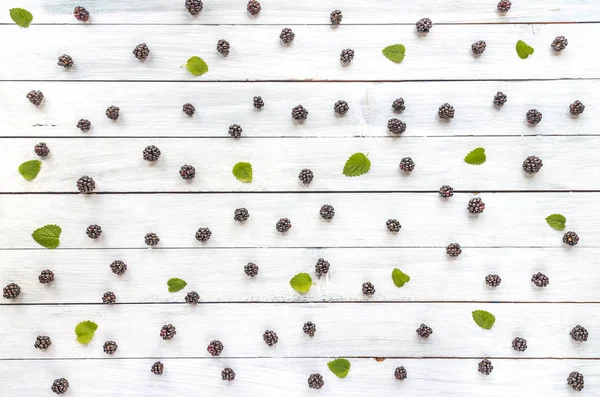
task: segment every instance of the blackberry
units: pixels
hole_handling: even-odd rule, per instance
[[[564,50],[568,45],[568,40],[563,36],[557,36],[553,41],[551,45],[551,46],[555,52],[560,52]]]
[[[85,119],[80,119],[77,124],[77,128],[78,128],[83,132],[88,132],[91,128],[91,123],[89,120]]]
[[[292,42],[293,41],[295,37],[295,33],[289,28],[283,28],[279,37],[284,44],[288,44]]]
[[[540,272],[538,272],[532,276],[531,280],[536,286],[541,288],[546,287],[549,283],[549,278],[544,274]]]
[[[469,213],[474,214],[483,212],[485,208],[485,203],[478,197],[476,197],[469,200],[467,208],[469,212]]]
[[[136,46],[132,52],[137,59],[141,60],[145,60],[149,55],[150,51],[148,47],[145,43],[141,43]]]
[[[478,371],[483,374],[486,375],[490,375],[493,370],[493,366],[490,360],[486,359],[484,359],[478,363]]]
[[[190,291],[192,292],[188,292],[185,297],[185,302],[192,305],[199,303],[199,301],[200,297],[198,293],[194,291]]]
[[[196,240],[202,242],[207,242],[210,238],[212,234],[212,233],[209,228],[200,228],[196,231],[195,236]]]
[[[115,106],[110,105],[106,110],[105,113],[108,118],[112,120],[116,120],[119,118],[119,114],[120,108]]]
[[[185,7],[190,14],[193,15],[197,15],[203,8],[203,2],[200,0],[186,0],[185,5]]]
[[[235,373],[232,368],[228,367],[225,367],[221,372],[221,374],[222,380],[231,381],[233,381],[235,378]]]
[[[93,239],[97,239],[101,236],[102,232],[101,226],[94,224],[90,225],[86,228],[86,233],[89,238]]]
[[[72,57],[66,54],[64,54],[60,56],[59,55],[57,65],[68,69],[72,67],[74,63]]]
[[[227,40],[223,39],[219,39],[217,43],[217,51],[221,54],[225,56],[229,54],[230,48],[230,44]]]
[[[40,157],[47,157],[50,152],[50,150],[45,142],[41,142],[34,146],[34,153]]]
[[[418,329],[417,328],[416,332],[420,337],[425,338],[427,339],[433,332],[433,330],[429,327],[426,325],[422,323]]]
[[[255,0],[249,0],[247,6],[247,11],[252,15],[257,15],[261,10],[261,3]]]
[[[440,187],[439,191],[439,195],[444,198],[448,198],[453,196],[454,192],[454,190],[451,186],[447,185],[444,185]]]
[[[185,103],[182,109],[185,114],[191,117],[195,112],[195,108],[192,104],[188,103]]]
[[[274,331],[270,330],[266,330],[263,335],[263,339],[265,343],[269,346],[272,346],[278,343],[278,337],[276,333]]]
[[[219,356],[222,352],[224,348],[224,347],[221,341],[217,340],[214,340],[209,343],[207,350],[210,354],[212,356]]]
[[[432,22],[429,18],[423,18],[416,22],[416,28],[417,32],[422,33],[428,33],[432,27],[433,23]]]
[[[564,234],[562,239],[563,243],[569,245],[569,246],[573,246],[577,245],[579,241],[579,237],[578,236],[575,232],[569,231]]]
[[[176,334],[176,327],[171,324],[167,324],[162,327],[159,336],[164,340],[172,340]]]
[[[249,219],[249,213],[247,209],[245,208],[237,208],[234,213],[234,220],[239,222],[243,222]]]
[[[57,394],[62,394],[67,392],[68,391],[69,385],[68,381],[64,378],[58,378],[60,379],[55,379],[51,388],[52,391]]]
[[[402,366],[396,368],[394,374],[395,378],[399,380],[403,380],[407,378],[407,373],[406,369]]]
[[[342,100],[338,100],[334,105],[334,110],[336,114],[342,115],[348,112],[349,108],[349,106],[347,102]]]
[[[366,282],[362,284],[362,293],[367,296],[370,296],[374,295],[376,291],[374,285],[370,282]]]
[[[112,341],[106,341],[103,346],[103,349],[105,353],[110,355],[114,354],[117,350],[118,347],[116,342]]]
[[[116,303],[116,296],[113,292],[109,291],[105,293],[104,293],[102,298],[102,302],[105,304],[112,304]]]
[[[399,221],[395,219],[388,219],[386,223],[386,224],[388,231],[393,232],[399,232],[401,228],[401,225]]]
[[[587,329],[581,326],[582,325],[577,325],[570,331],[570,335],[573,340],[580,342],[584,342],[588,340],[589,333],[588,333]]]
[[[355,50],[347,48],[349,49],[343,49],[340,55],[340,61],[345,64],[347,64],[351,63],[354,57],[354,51]]]
[[[228,131],[230,136],[234,138],[240,138],[242,134],[242,130],[241,126],[237,125],[238,124],[233,124],[232,126],[231,124]]]
[[[341,11],[339,10],[335,10],[330,13],[330,21],[332,25],[338,25],[341,23],[343,16]]]
[[[39,282],[42,284],[48,284],[54,281],[55,277],[54,273],[50,270],[47,269],[42,271],[38,277]]]
[[[314,337],[316,330],[316,325],[310,321],[307,321],[303,326],[303,332],[311,337]]]
[[[399,166],[400,170],[406,173],[413,171],[415,167],[415,164],[413,160],[409,157],[404,157],[406,158],[402,158],[399,164]]]
[[[494,97],[493,101],[494,105],[498,106],[499,107],[503,106],[507,101],[507,95],[500,91],[498,91]]]
[[[450,243],[446,248],[446,252],[448,256],[453,257],[458,257],[462,252],[462,250],[459,244],[457,243]]]
[[[83,22],[87,22],[89,19],[89,13],[84,7],[78,6],[74,8],[74,17],[78,20]]]
[[[284,233],[290,230],[292,226],[292,225],[289,219],[287,218],[281,218],[276,224],[276,230],[281,233]]]
[[[40,91],[32,90],[26,96],[29,101],[36,106],[39,106],[44,98],[44,94]]]
[[[439,118],[444,119],[453,119],[455,114],[455,109],[450,104],[446,103],[443,104],[443,105],[439,107],[438,114]]]
[[[162,375],[164,370],[164,365],[159,361],[158,361],[154,363],[151,368],[151,372],[156,375]]]
[[[473,54],[478,55],[480,55],[485,51],[486,47],[486,42],[482,40],[479,40],[471,45],[471,47]]]
[[[186,164],[182,166],[181,167],[179,173],[180,177],[185,180],[192,180],[195,176],[196,175],[195,168],[190,165]]]
[[[578,100],[574,101],[569,107],[569,110],[572,115],[576,116],[584,112],[585,108],[585,106]]]
[[[119,260],[114,260],[110,265],[110,267],[113,273],[117,275],[122,275],[126,272],[127,268],[127,266],[123,261]]]
[[[538,124],[542,119],[542,113],[538,111],[535,109],[530,109],[526,114],[526,119],[529,124],[534,125]]]
[[[37,336],[36,340],[34,344],[34,347],[38,349],[45,350],[51,345],[51,340],[49,336]]]
[[[392,104],[392,109],[396,112],[400,112],[405,110],[405,103],[403,98],[402,97],[398,97],[400,98],[395,99]]]
[[[512,3],[508,0],[501,0],[497,5],[498,12],[499,11],[504,13],[509,11],[511,7]]]
[[[387,125],[389,132],[390,132],[397,135],[402,134],[406,129],[406,123],[396,118],[391,118],[390,120],[389,118]]]
[[[516,351],[524,352],[527,348],[527,341],[524,339],[516,336],[512,342],[512,348]]]
[[[315,271],[319,278],[323,276],[328,273],[330,267],[330,263],[324,259],[323,258],[319,258],[315,266]]]
[[[292,109],[292,116],[294,120],[306,120],[308,115],[308,111],[301,105],[298,105]]]
[[[496,274],[490,274],[485,277],[485,281],[487,285],[494,288],[499,286],[501,282],[501,277]]]
[[[323,205],[320,210],[320,214],[323,219],[329,220],[333,219],[333,218],[335,214],[334,207],[330,205]]]
[[[310,388],[315,389],[319,389],[323,387],[324,385],[324,381],[322,375],[318,373],[314,373],[309,376],[308,380],[308,384]]]
[[[92,193],[95,189],[95,181],[90,177],[86,175],[84,175],[77,180],[77,187],[80,193],[84,193],[87,194]]]
[[[161,154],[161,152],[159,148],[153,145],[148,145],[143,151],[143,159],[150,162],[153,162],[158,160]]]
[[[312,181],[314,177],[314,176],[313,172],[309,169],[302,169],[298,176],[301,182],[305,185],[309,185]]]
[[[17,298],[20,294],[21,290],[19,286],[18,285],[14,283],[10,283],[5,287],[3,289],[3,297],[7,299],[13,299]]]
[[[254,277],[258,275],[259,269],[258,265],[254,264],[256,263],[249,262],[248,264],[244,266],[244,270],[245,274],[251,277]]]
[[[581,373],[574,371],[572,372],[571,372],[567,380],[567,384],[572,388],[577,391],[581,391],[584,387],[584,377]]]
[[[145,244],[149,246],[157,246],[160,240],[156,233],[148,233],[147,235],[146,233],[144,240],[145,240]]]
[[[535,156],[528,156],[523,162],[522,166],[524,171],[528,174],[533,174],[539,172],[543,165],[543,163],[541,159]]]
[[[257,109],[261,109],[263,106],[264,108],[264,102],[261,96],[255,96],[253,99],[253,106]]]

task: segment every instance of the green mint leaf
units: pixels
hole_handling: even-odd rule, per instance
[[[31,160],[21,164],[18,168],[19,173],[28,181],[30,181],[36,178],[40,171],[42,162],[39,160]]]
[[[518,56],[522,59],[526,59],[530,55],[534,53],[534,49],[521,40],[519,40],[516,44],[516,49]]]
[[[477,325],[489,331],[493,326],[495,322],[495,316],[487,311],[481,310],[474,310],[472,314],[473,319]]]
[[[385,47],[382,51],[383,55],[387,58],[393,62],[398,63],[402,62],[405,56],[405,46],[401,44],[396,44]]]
[[[252,182],[253,173],[251,164],[247,162],[239,162],[234,165],[232,172],[237,179],[242,182],[248,183]]]
[[[406,283],[410,281],[410,277],[395,267],[392,272],[392,278],[394,283],[398,288],[402,287]]]
[[[484,163],[485,163],[486,159],[485,149],[481,147],[474,149],[469,153],[465,156],[464,161],[469,164],[474,165],[480,165]]]
[[[564,230],[565,228],[566,219],[563,215],[559,214],[552,214],[545,218],[547,223],[553,228],[559,230]]]
[[[177,278],[172,278],[167,281],[167,283],[169,292],[173,293],[182,290],[188,284],[183,279]]]
[[[290,280],[290,284],[292,288],[298,292],[303,293],[307,293],[310,289],[312,285],[312,279],[310,275],[306,273],[299,273]]]
[[[201,58],[196,56],[192,56],[194,57],[189,58],[186,64],[186,67],[189,72],[195,76],[199,76],[204,74],[208,72],[209,70],[208,66],[205,61]]]
[[[362,175],[366,173],[370,170],[371,165],[370,161],[365,154],[361,153],[356,153],[349,157],[349,158],[346,162],[343,169],[343,175],[351,177],[358,176]]]
[[[327,363],[327,365],[331,371],[339,378],[345,378],[348,374],[351,366],[350,362],[346,359],[342,358],[339,358],[334,360]]]
[[[33,15],[28,11],[24,9],[20,8],[14,8],[9,10],[11,19],[18,25],[22,27],[28,27],[33,19]]]
[[[32,238],[39,244],[46,248],[50,249],[54,249],[58,247],[61,241],[59,240],[62,230],[58,225],[49,224],[35,230],[32,234]]]
[[[98,327],[98,325],[94,322],[87,320],[88,321],[83,321],[78,324],[75,328],[75,333],[77,336],[77,341],[82,344],[88,344],[93,338],[94,334]]]

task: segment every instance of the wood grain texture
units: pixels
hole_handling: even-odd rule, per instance
[[[478,136],[571,135],[597,135],[600,122],[600,113],[593,110],[600,108],[600,99],[596,94],[600,89],[600,81],[554,81],[524,81],[381,83],[213,83],[201,85],[171,82],[166,83],[20,82],[0,82],[0,136],[79,137],[227,137],[228,127],[235,122],[243,127],[245,137],[337,137],[372,136],[391,137],[386,124],[393,116],[406,122],[407,128],[402,137],[474,135]],[[438,107],[448,101],[456,108],[456,117],[450,122],[442,122],[437,115]],[[299,104],[310,110],[308,119],[302,125],[293,121],[290,110]],[[543,113],[543,121],[533,128],[526,123],[525,113],[534,107]],[[27,91],[34,89],[43,91],[45,98],[40,107],[31,106],[26,98]],[[577,118],[571,116],[567,107],[576,100],[583,102],[589,110]],[[337,116],[332,109],[337,100],[346,100],[351,108],[344,117]],[[119,120],[114,122],[105,117],[105,109],[112,104],[121,108]],[[492,104],[496,91],[503,91],[509,98],[501,109]],[[405,98],[406,111],[395,114],[390,106],[397,97]],[[92,121],[92,129],[85,134],[75,127],[81,117]],[[182,112],[183,103],[192,103],[197,109],[192,119]],[[259,111],[252,106],[252,98],[257,95],[263,98],[266,106]]]
[[[366,80],[370,81],[524,79],[597,78],[600,74],[600,55],[585,45],[589,38],[600,35],[600,24],[484,25],[438,25],[425,37],[418,35],[413,26],[349,26],[334,32],[330,26],[294,26],[296,37],[290,46],[281,45],[279,36],[282,26],[198,26],[193,29],[185,26],[163,26],[159,29],[153,26],[37,26],[33,29],[19,29],[19,40],[3,40],[0,44],[0,52],[12,55],[0,67],[0,80],[82,80],[91,81],[110,80],[213,81],[228,80]],[[390,62],[381,53],[382,48],[400,40],[407,47],[407,56],[401,64]],[[183,66],[192,55],[202,56],[211,70],[201,77],[194,77]],[[515,43],[522,39],[537,50],[528,60],[520,60],[515,51]],[[132,55],[133,48],[141,42],[147,43],[151,52],[146,62],[141,62]],[[569,48],[558,55],[549,46],[557,35],[567,36]],[[230,56],[224,57],[216,51],[216,42],[225,37],[232,45]],[[487,43],[487,51],[481,56],[475,58],[471,52],[471,43],[484,39]],[[69,71],[56,65],[57,57],[65,53],[73,57],[75,64]],[[357,53],[351,64],[344,66],[340,61],[340,52],[350,46]],[[16,26],[0,26],[0,36],[15,35]]]
[[[529,248],[466,248],[457,260],[448,260],[443,248],[385,249],[303,249],[123,250],[106,248],[95,250],[11,250],[2,252],[3,264],[0,268],[0,282],[17,282],[23,291],[18,299],[2,301],[6,304],[42,303],[55,304],[78,303],[101,303],[102,296],[108,289],[116,293],[118,304],[135,303],[183,303],[185,292],[175,294],[167,292],[166,281],[172,277],[180,277],[190,284],[186,291],[195,290],[200,294],[202,302],[259,302],[370,301],[362,295],[361,285],[368,280],[376,286],[375,301],[451,301],[600,302],[600,292],[590,286],[600,284],[600,273],[596,261],[598,249],[582,249],[568,250],[560,248],[535,249]],[[316,283],[307,294],[301,295],[290,287],[289,280],[299,272],[308,272]],[[391,274],[393,268],[399,268],[411,277],[411,281],[399,289],[392,283]],[[128,271],[125,277],[115,277],[108,265],[117,258],[128,264]],[[550,278],[551,284],[546,289],[539,289],[530,282],[531,276],[540,271]],[[315,273],[315,264],[320,257],[331,263],[329,274],[320,280]],[[38,274],[47,267],[55,273],[55,281],[50,286],[38,283]],[[487,287],[483,279],[489,274],[499,274],[502,278],[502,284],[494,289]],[[242,269],[249,261],[259,265],[259,274],[254,278],[247,277]]]

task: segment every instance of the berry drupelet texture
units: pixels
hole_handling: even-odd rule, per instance
[[[423,338],[428,338],[433,332],[433,330],[425,324],[422,323],[418,329],[416,331],[417,335]]]
[[[507,95],[500,91],[498,91],[494,97],[493,101],[494,105],[498,106],[499,107],[503,106],[507,101]]]
[[[261,10],[261,3],[256,0],[249,0],[247,4],[247,11],[252,15],[257,15]]]
[[[577,391],[581,391],[584,387],[584,377],[581,373],[574,371],[572,372],[571,372],[567,379],[567,384],[573,389]]]
[[[37,336],[34,346],[37,349],[46,350],[51,344],[51,340],[49,336]]]
[[[238,222],[244,222],[248,220],[249,218],[249,213],[247,209],[245,208],[237,208],[234,213],[234,220]]]
[[[54,281],[55,277],[54,273],[51,270],[47,269],[42,271],[38,277],[39,283],[44,284],[48,284]]]
[[[110,267],[113,273],[117,275],[122,275],[126,272],[127,268],[127,266],[123,261],[119,260],[114,260],[110,265]]]
[[[85,119],[80,119],[77,124],[77,128],[78,128],[83,132],[88,132],[91,128],[91,123],[89,120]]]
[[[33,90],[29,92],[28,92],[26,96],[29,101],[36,106],[40,105],[44,98],[43,92],[39,91]]]
[[[209,228],[200,228],[196,231],[195,236],[196,240],[202,242],[207,242],[210,238],[212,234],[212,233]]]
[[[319,212],[321,217],[326,220],[330,220],[334,218],[335,212],[334,207],[326,204],[321,207],[320,212]]]
[[[284,28],[281,32],[279,37],[284,44],[288,44],[292,43],[295,37],[295,33],[293,33],[292,29],[288,28]]]
[[[571,115],[575,116],[579,115],[584,112],[585,109],[585,105],[584,107],[583,103],[578,100],[574,101],[569,107],[569,112],[570,110]]]
[[[221,372],[221,376],[222,380],[229,381],[233,381],[235,378],[235,373],[232,368],[228,367],[225,367]]]
[[[200,297],[198,293],[194,291],[191,291],[187,293],[184,299],[185,299],[185,302],[191,305],[195,305],[195,304],[199,303]]]
[[[190,103],[185,103],[182,109],[185,114],[191,117],[195,112],[195,107]]]
[[[400,222],[396,219],[388,219],[386,222],[386,224],[388,231],[393,232],[399,232],[401,228],[401,226]]]
[[[335,10],[330,13],[330,23],[333,25],[339,25],[341,22],[343,18],[342,12],[339,10]]]
[[[103,346],[103,351],[107,354],[111,355],[115,353],[117,351],[118,347],[117,343],[113,341],[106,341]]]
[[[538,272],[532,276],[531,281],[538,287],[543,288],[549,285],[549,278],[544,274],[540,272]]]
[[[349,108],[349,106],[347,102],[343,100],[338,100],[334,105],[334,110],[336,114],[342,115],[348,112]]]
[[[222,352],[224,348],[224,347],[221,341],[217,340],[212,340],[207,347],[207,350],[211,356],[219,356]]]
[[[499,286],[501,282],[501,279],[499,275],[495,274],[490,274],[485,277],[485,281],[488,286],[494,288]]]
[[[259,266],[254,263],[250,262],[244,266],[244,271],[246,275],[250,277],[254,277],[258,275],[259,271]]]
[[[516,351],[524,352],[527,348],[527,341],[523,338],[517,337],[516,336],[512,342],[512,348]]]
[[[330,264],[329,262],[322,258],[319,258],[315,266],[315,271],[318,277],[320,278],[329,272]]]
[[[407,373],[406,369],[402,366],[398,367],[397,367],[394,372],[394,375],[397,380],[403,380],[407,378]]]
[[[116,303],[116,296],[113,292],[109,291],[105,293],[104,293],[102,298],[102,302],[105,304],[112,304]]]
[[[563,36],[557,36],[553,41],[551,45],[552,49],[556,52],[560,52],[564,50],[568,45],[568,40]]]
[[[87,22],[89,19],[89,13],[84,7],[78,6],[74,8],[74,17],[78,20],[83,22]]]
[[[578,236],[575,232],[569,231],[564,234],[562,239],[563,243],[569,245],[569,246],[573,246],[577,245],[579,241],[579,237]]]
[[[234,125],[230,125],[228,131],[229,135],[234,138],[240,138],[243,132],[242,127],[237,124],[232,124]]]
[[[455,110],[454,107],[447,103],[445,103],[439,107],[438,111],[438,115],[440,119],[453,119],[455,114]]]
[[[389,132],[390,132],[396,135],[402,134],[406,129],[406,123],[405,123],[397,118],[391,118],[390,120],[389,118],[387,125]]]
[[[309,376],[308,380],[308,384],[310,388],[315,389],[319,389],[323,387],[324,385],[324,381],[322,375],[318,373],[314,373]]]
[[[186,0],[185,5],[186,8],[188,12],[192,15],[196,15],[200,13],[200,12],[203,8],[203,2],[200,0]]]
[[[96,186],[94,181],[91,177],[84,175],[77,180],[77,187],[80,193],[88,194],[93,192],[94,191]]]
[[[34,151],[36,155],[43,158],[48,156],[50,152],[50,150],[45,142],[40,142],[34,146]]]
[[[227,40],[223,39],[219,39],[217,43],[217,50],[220,54],[225,55],[225,56],[229,54],[230,50],[230,44]]]
[[[362,291],[363,295],[367,296],[371,296],[375,294],[376,291],[374,285],[370,282],[366,282],[362,284]]]
[[[484,359],[478,363],[478,371],[483,374],[486,375],[490,375],[493,370],[493,366],[490,360],[486,359]]]
[[[313,322],[309,321],[303,325],[303,332],[311,337],[314,337],[316,330],[316,326]]]
[[[156,375],[162,375],[164,370],[164,364],[159,361],[158,361],[154,363],[151,368],[151,372]]]
[[[265,343],[269,346],[272,346],[278,343],[278,337],[276,333],[274,331],[270,330],[266,330],[263,335],[263,339]]]
[[[542,113],[538,111],[535,109],[530,109],[526,114],[526,118],[527,122],[531,125],[537,125],[542,119]]]
[[[312,181],[314,179],[314,175],[312,171],[309,169],[302,169],[298,176],[299,180],[305,185],[309,185]]]
[[[148,145],[143,151],[143,159],[150,162],[154,162],[158,160],[161,154],[161,152],[159,148],[153,145]]]
[[[136,46],[132,52],[137,59],[141,60],[145,60],[149,55],[150,51],[148,47],[145,43],[141,43]]]
[[[458,257],[462,252],[462,250],[459,244],[457,243],[450,243],[446,248],[446,252],[449,257]]]
[[[306,120],[309,112],[301,105],[298,105],[292,109],[292,116],[294,120]]]
[[[481,213],[484,211],[485,207],[485,203],[478,197],[476,197],[470,200],[469,200],[467,208],[469,212],[469,213],[474,214]]]
[[[261,96],[256,96],[254,97],[253,98],[253,106],[257,109],[261,109],[263,106],[264,108],[264,102]]]
[[[400,112],[405,110],[405,103],[403,98],[402,97],[398,97],[400,98],[395,99],[392,104],[392,108],[394,112]]]
[[[403,158],[402,158],[399,164],[399,166],[400,170],[406,173],[413,171],[415,167],[415,164],[413,160],[409,157],[405,157]]]
[[[471,45],[471,49],[474,55],[480,55],[485,51],[486,47],[486,42],[482,40],[479,40]]]
[[[497,4],[497,8],[500,12],[504,13],[509,11],[512,5],[512,3],[508,0],[502,0]]]
[[[292,226],[291,221],[287,218],[281,218],[276,224],[276,230],[281,233],[284,233],[290,230]]]
[[[86,232],[87,236],[91,239],[98,239],[102,234],[102,230],[100,226],[95,224],[91,224],[93,225],[89,225],[86,229]]]
[[[157,234],[150,232],[152,233],[147,233],[144,238],[145,244],[149,246],[157,246],[160,240]]]
[[[340,61],[345,64],[347,64],[351,63],[354,57],[354,51],[355,50],[347,48],[349,49],[343,49],[340,55]]]
[[[66,54],[64,54],[60,56],[59,55],[57,65],[66,68],[70,68],[72,67],[74,63],[72,57]]]
[[[179,173],[180,177],[185,180],[193,180],[196,174],[195,168],[191,165],[186,164],[182,166],[181,167]]]
[[[433,23],[432,22],[429,18],[423,18],[416,22],[416,28],[417,32],[422,33],[428,33],[432,27]]]
[[[120,108],[112,105],[106,109],[105,114],[109,119],[113,120],[117,120],[119,117]]]
[[[448,185],[444,185],[440,187],[439,191],[439,195],[444,198],[448,198],[453,196],[454,192],[454,188]]]
[[[543,163],[541,159],[535,156],[528,156],[523,162],[522,166],[524,171],[528,174],[533,174],[539,172],[543,166]]]
[[[587,329],[581,326],[582,325],[577,325],[570,331],[570,335],[573,340],[580,342],[584,342],[588,340],[589,333],[588,333]]]
[[[51,389],[54,393],[59,394],[63,394],[67,392],[69,388],[69,382],[64,378],[61,378],[54,380],[53,384],[51,387]]]
[[[159,336],[164,340],[172,340],[176,334],[176,327],[171,324],[165,324],[161,329]]]

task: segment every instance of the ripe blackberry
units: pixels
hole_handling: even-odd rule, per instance
[[[14,283],[10,283],[5,287],[3,289],[3,297],[7,299],[13,299],[17,298],[20,294],[21,290],[19,286],[18,285]]]
[[[62,394],[67,392],[68,391],[69,385],[68,381],[64,378],[58,378],[60,379],[55,379],[51,388],[52,391],[57,394]]]
[[[567,384],[572,388],[577,391],[581,391],[584,387],[584,377],[581,373],[574,371],[572,372],[571,372],[567,380]]]
[[[453,119],[455,114],[455,109],[450,104],[446,103],[443,104],[443,105],[439,107],[438,114],[439,118],[444,119]]]
[[[501,0],[497,5],[498,12],[499,11],[504,13],[509,11],[511,7],[512,3],[508,0]]]
[[[336,114],[342,115],[348,112],[349,108],[349,106],[347,102],[342,100],[338,100],[334,105],[334,110]]]
[[[502,106],[507,102],[507,95],[500,91],[498,91],[494,97],[493,101],[494,105],[501,107]]]
[[[404,157],[406,158],[402,158],[399,164],[399,166],[400,170],[406,173],[413,171],[415,167],[415,164],[413,160],[409,157]]]
[[[401,225],[399,221],[395,219],[389,219],[386,221],[386,225],[388,229],[388,231],[393,232],[399,232],[401,228]]]
[[[203,8],[203,2],[200,0],[186,0],[185,5],[186,8],[188,12],[192,15],[197,15]]]
[[[182,109],[185,114],[191,117],[195,112],[195,108],[192,104],[188,103],[187,103],[185,104],[184,104]]]
[[[158,160],[161,154],[161,152],[159,148],[153,145],[148,145],[143,151],[143,159],[150,162],[153,162]]]
[[[164,340],[172,340],[176,334],[176,327],[171,324],[167,324],[162,327],[159,336]]]
[[[462,252],[462,250],[459,244],[457,243],[450,243],[446,248],[446,252],[448,256],[453,257],[458,257]]]
[[[407,373],[406,369],[402,366],[396,368],[394,374],[395,378],[399,380],[403,380],[407,378]]]
[[[338,25],[341,23],[343,16],[341,11],[339,10],[335,10],[330,13],[330,21],[332,25]]]
[[[499,286],[501,282],[501,277],[496,274],[490,274],[485,277],[485,281],[487,285],[494,288]]]
[[[119,260],[114,260],[110,265],[110,267],[113,273],[118,275],[122,275],[126,272],[127,268],[127,266],[123,261]]]
[[[535,156],[528,156],[523,162],[522,166],[524,171],[528,174],[533,174],[539,172],[543,165],[543,163],[541,159]]]
[[[190,165],[186,164],[182,166],[181,167],[179,173],[180,177],[185,180],[190,180],[194,178],[196,173],[194,167]]]
[[[185,297],[185,302],[192,305],[199,303],[199,301],[200,297],[198,293],[194,291],[191,291],[187,293]]]
[[[524,339],[516,336],[512,342],[512,346],[515,351],[517,351],[524,352],[527,348],[527,341]]]
[[[312,181],[314,177],[314,176],[313,172],[309,169],[302,169],[298,176],[301,182],[305,185],[309,185]]]
[[[576,116],[584,112],[585,108],[585,106],[578,100],[574,101],[569,107],[569,110],[572,115]]]
[[[433,330],[429,327],[426,325],[422,323],[418,329],[417,328],[416,332],[420,337],[425,338],[427,339],[433,332]]]
[[[310,321],[307,321],[303,326],[303,332],[311,337],[314,337],[316,330],[316,325]]]
[[[136,46],[132,52],[137,59],[141,60],[145,60],[149,55],[150,51],[148,47],[145,43],[141,43]]]
[[[240,138],[242,134],[242,130],[241,126],[237,125],[238,124],[233,124],[232,126],[231,124],[228,131],[230,136],[234,138]]]
[[[74,8],[74,17],[78,20],[83,22],[87,22],[89,19],[89,13],[84,7],[78,6]]]
[[[322,375],[318,373],[314,373],[309,376],[308,380],[308,384],[310,388],[315,389],[319,389],[323,387],[324,385],[324,381]]]
[[[252,15],[257,15],[261,10],[261,3],[255,0],[249,0],[247,6],[247,11]]]
[[[219,356],[222,352],[224,348],[224,347],[221,341],[217,340],[212,340],[207,347],[207,351],[212,355],[210,356]]]
[[[251,277],[255,277],[257,274],[258,276],[259,268],[257,264],[250,262],[248,264],[244,266],[244,270],[245,274]]]
[[[478,42],[473,43],[471,47],[473,54],[478,55],[482,54],[485,51],[486,47],[486,42],[482,40],[476,41]]]
[[[55,277],[54,273],[50,270],[47,269],[42,271],[38,277],[39,282],[42,284],[48,284],[54,281]]]
[[[330,267],[330,263],[324,259],[323,258],[319,258],[315,266],[315,271],[319,278],[328,273]]]
[[[164,366],[160,361],[158,361],[154,363],[151,368],[151,372],[156,375],[161,375],[163,374]]]
[[[235,378],[235,373],[232,368],[228,367],[227,367],[223,369],[221,373],[222,380],[231,381],[233,381]]]
[[[428,33],[432,27],[432,21],[428,18],[423,18],[416,22],[416,28],[417,32],[422,33]]]
[[[536,286],[541,288],[546,287],[549,283],[549,278],[544,274],[540,272],[538,272],[532,276],[531,280]]]
[[[105,353],[110,355],[114,354],[117,350],[118,347],[116,342],[112,341],[106,341],[103,346],[103,349]]]
[[[292,116],[294,120],[306,120],[308,115],[308,111],[301,105],[298,105],[292,109]]]
[[[195,234],[195,237],[197,241],[203,242],[207,242],[210,238],[212,234],[212,233],[209,228],[199,228]]]
[[[392,109],[396,112],[400,112],[405,110],[405,103],[403,98],[402,97],[398,97],[400,98],[395,99],[392,104]]]
[[[26,96],[29,101],[36,106],[39,106],[44,98],[44,94],[40,91],[32,90]]]
[[[36,340],[34,344],[34,347],[38,349],[45,350],[51,345],[51,340],[49,336],[37,336]]]
[[[475,214],[477,213],[481,213],[484,211],[485,207],[485,203],[478,197],[476,197],[470,200],[469,200],[467,208],[468,208],[469,213]]]
[[[264,102],[261,96],[255,96],[253,99],[253,106],[257,109],[261,109],[263,106],[264,108]]]
[[[573,246],[577,245],[579,241],[579,237],[578,236],[575,232],[569,231],[564,234],[562,239],[563,243],[569,245],[569,246]]]
[[[59,55],[57,65],[68,69],[72,67],[74,62],[73,61],[72,57],[66,54],[64,54],[60,56]]]
[[[389,132],[390,132],[397,135],[402,134],[406,129],[406,123],[396,118],[391,118],[390,120],[389,118],[387,125]]]
[[[234,220],[239,222],[243,222],[249,219],[249,213],[247,209],[245,208],[237,208],[235,211],[234,216]]]
[[[293,41],[295,37],[295,33],[293,33],[292,29],[288,28],[283,28],[279,37],[284,44],[288,44],[292,42]]]
[[[362,293],[367,296],[373,296],[376,291],[374,285],[370,282],[366,282],[362,284]]]
[[[323,219],[329,220],[333,219],[333,218],[335,214],[334,207],[330,205],[323,205],[320,210],[320,214]]]
[[[570,331],[570,335],[572,339],[579,342],[583,342],[587,341],[589,334],[586,328],[582,327],[581,325],[577,325]]]
[[[106,110],[105,113],[108,118],[112,120],[116,120],[119,118],[119,114],[120,108],[115,106],[110,105]]]
[[[486,359],[484,359],[478,363],[478,371],[483,374],[486,375],[490,375],[493,370],[493,366],[490,360]]]
[[[447,185],[444,185],[440,187],[439,191],[439,195],[444,198],[448,198],[453,196],[454,192],[454,190],[451,186]]]
[[[80,119],[77,124],[77,128],[78,128],[83,132],[88,132],[91,128],[91,123],[89,120],[85,119]]]
[[[281,233],[284,233],[290,230],[292,226],[292,225],[289,219],[287,218],[281,218],[276,224],[276,230]]]
[[[219,39],[217,45],[217,50],[220,54],[225,55],[225,56],[229,54],[230,48],[230,44],[227,40],[223,39]]]
[[[542,113],[538,111],[535,109],[530,109],[526,114],[526,119],[529,124],[534,125],[538,124],[542,119]]]
[[[88,237],[92,239],[96,239],[100,237],[102,233],[102,230],[100,226],[95,224],[91,224],[93,225],[89,225],[86,229],[86,233]]]
[[[343,49],[340,55],[340,61],[345,64],[347,64],[351,63],[354,57],[354,51],[355,50],[347,48],[349,49]]]
[[[275,345],[278,341],[278,337],[276,333],[274,331],[270,330],[266,330],[263,335],[263,339],[265,343],[269,346],[271,346]]]
[[[147,235],[146,233],[144,240],[145,240],[145,244],[149,246],[157,246],[160,240],[156,233],[148,233]]]
[[[77,187],[80,193],[86,193],[84,194],[92,193],[95,189],[95,181],[90,177],[86,175],[84,175],[77,180]]]
[[[105,304],[112,304],[116,303],[116,296],[113,292],[109,291],[105,293],[104,293],[102,298],[102,302]]]
[[[560,52],[565,49],[568,45],[568,40],[563,36],[557,36],[553,41],[551,45],[551,46],[555,52]]]
[[[41,142],[34,146],[34,153],[40,157],[47,157],[50,152],[50,150],[45,142]]]

